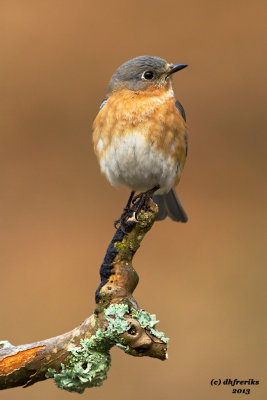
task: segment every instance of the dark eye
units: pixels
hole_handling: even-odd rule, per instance
[[[147,80],[151,80],[154,76],[154,73],[151,71],[145,71],[142,76],[143,78]]]

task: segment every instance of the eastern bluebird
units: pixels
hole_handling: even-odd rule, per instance
[[[103,102],[93,124],[93,137],[94,149],[102,171],[112,185],[123,185],[129,187],[132,192],[121,219],[129,211],[131,202],[143,197],[139,195],[133,198],[134,191],[142,191],[148,197],[152,197],[159,207],[158,220],[163,220],[168,216],[175,221],[187,222],[187,216],[176,194],[174,187],[179,182],[187,154],[187,132],[185,112],[182,106],[175,97],[172,86],[172,74],[186,67],[186,64],[170,64],[161,58],[150,56],[141,56],[132,59],[120,66],[112,76]]]

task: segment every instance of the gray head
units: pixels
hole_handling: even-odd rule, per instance
[[[164,60],[160,58],[151,56],[141,56],[132,59],[126,62],[119,67],[113,75],[111,79],[107,90],[107,94],[123,88],[126,88],[133,91],[143,91],[151,87],[168,87],[170,83],[170,77],[173,73],[186,67],[186,64],[169,64]]]

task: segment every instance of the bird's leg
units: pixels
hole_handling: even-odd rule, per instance
[[[148,201],[160,187],[160,185],[157,185],[151,189],[147,190],[149,191],[139,193],[137,196],[133,197],[132,202],[135,206],[136,203],[135,217],[137,220],[138,216],[138,215],[143,207],[146,206],[146,205]]]
[[[119,220],[114,221],[114,226],[117,230],[117,228],[118,223],[121,223],[123,225],[126,221],[126,219],[131,207],[132,201],[135,191],[132,191],[127,202],[126,206],[124,208],[123,212]]]

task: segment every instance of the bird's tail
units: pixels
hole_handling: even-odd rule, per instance
[[[168,194],[159,195],[155,195],[154,194],[153,199],[157,204],[159,208],[159,212],[157,218],[157,220],[163,220],[168,216],[174,221],[180,222],[184,222],[184,223],[188,221],[188,219],[187,215],[182,206],[179,200],[174,188],[167,193]]]

